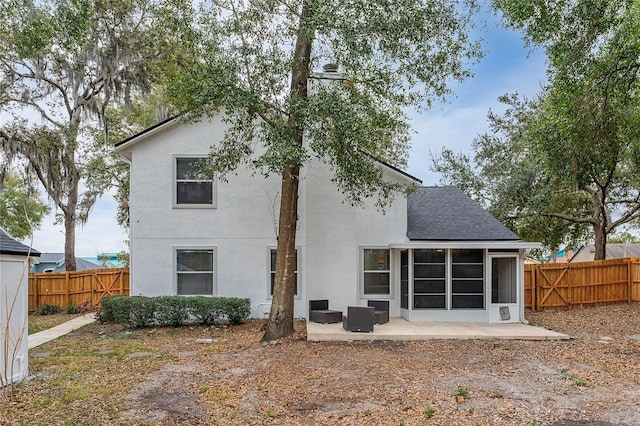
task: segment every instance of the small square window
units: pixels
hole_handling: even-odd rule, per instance
[[[199,206],[203,207],[215,205],[215,186],[213,178],[207,175],[202,171],[205,158],[201,157],[181,157],[176,159],[175,170],[176,185],[175,188],[175,204],[181,206]]]

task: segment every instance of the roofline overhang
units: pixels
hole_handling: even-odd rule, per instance
[[[389,244],[389,248],[394,249],[481,249],[485,248],[490,249],[543,249],[542,243],[537,242],[528,242],[519,240],[497,241],[463,241],[458,240],[454,241],[415,241],[392,243]]]
[[[131,161],[131,158],[128,149],[131,146],[156,134],[162,132],[178,123],[181,116],[180,114],[179,116],[171,117],[152,126],[116,144],[115,147],[116,152],[121,156]]]

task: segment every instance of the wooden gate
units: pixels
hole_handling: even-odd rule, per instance
[[[525,306],[537,310],[560,308],[575,306],[627,302],[640,300],[639,284],[640,286],[638,259],[627,258],[598,261],[556,264],[525,265]]]
[[[29,310],[34,311],[40,306],[46,304],[56,305],[62,309],[72,306],[78,307],[85,302],[94,305],[99,305],[104,296],[119,294],[129,294],[129,268],[114,268],[112,269],[102,269],[71,272],[47,273],[34,273],[29,275]]]

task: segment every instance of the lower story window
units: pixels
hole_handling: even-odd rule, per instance
[[[364,270],[363,287],[364,295],[390,295],[390,250],[386,249],[364,249]]]
[[[277,258],[277,249],[271,249],[270,252],[270,295],[273,295],[274,286],[275,282],[276,266]],[[296,249],[295,253],[294,268],[294,283],[295,281],[294,295],[298,296],[298,252]]]
[[[214,249],[181,249],[176,251],[177,279],[177,295],[213,295],[214,269]]]

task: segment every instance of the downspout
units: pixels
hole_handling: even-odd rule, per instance
[[[520,316],[519,314],[520,323],[529,324],[525,317],[525,303],[524,296],[525,292],[524,271],[524,256],[525,252],[524,248],[519,250],[518,267],[518,289],[519,297],[518,297]]]

